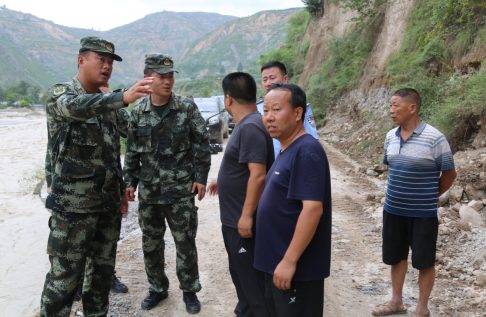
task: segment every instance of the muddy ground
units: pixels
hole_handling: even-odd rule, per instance
[[[381,220],[376,210],[380,208],[385,186],[383,178],[370,177],[363,173],[354,172],[359,165],[330,144],[322,141],[331,165],[333,204],[333,238],[331,275],[325,282],[325,316],[370,316],[370,308],[379,303],[383,303],[390,298],[391,290],[389,268],[381,262]],[[15,120],[25,122],[0,128],[1,150],[9,155],[1,155],[0,176],[8,181],[11,186],[2,185],[5,197],[0,204],[0,275],[0,316],[35,316],[48,263],[45,252],[48,230],[45,224],[49,215],[37,198],[24,190],[30,186],[18,181],[35,172],[36,162],[43,161],[45,123],[37,117],[25,119],[25,114]],[[440,224],[452,229],[446,234],[442,229],[438,244],[438,274],[430,305],[433,316],[486,316],[484,310],[486,291],[475,284],[475,279],[469,266],[474,267],[476,272],[484,269],[484,262],[478,262],[477,255],[484,251],[485,230],[478,228],[458,230],[451,225],[458,217],[447,207]],[[110,316],[187,316],[175,273],[175,246],[168,230],[166,238],[166,257],[167,271],[171,284],[169,298],[150,311],[140,310],[140,303],[148,293],[148,285],[145,274],[141,246],[141,235],[137,222],[137,202],[130,204],[130,216],[124,220],[117,258],[117,274],[129,288],[129,293],[110,295]],[[201,202],[197,202],[199,209],[199,226],[197,238],[202,289],[198,295],[202,305],[200,316],[234,316],[233,310],[236,303],[236,294],[230,278],[220,227],[218,197],[207,197]],[[410,316],[418,300],[418,272],[410,267],[404,290],[404,300]],[[209,182],[216,177],[223,154],[212,155],[213,162],[209,177]],[[71,316],[81,315],[81,303],[74,303]],[[35,145],[30,144],[35,137]]]

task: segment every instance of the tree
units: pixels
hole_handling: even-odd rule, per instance
[[[11,93],[7,95],[7,105],[11,107],[15,107],[15,105],[21,98],[21,96],[17,93]]]
[[[302,0],[302,1],[306,7],[307,10],[311,15],[314,19],[322,14],[324,9],[323,4],[324,1],[322,0]]]
[[[225,74],[225,70],[226,71],[224,66],[222,65],[219,71],[221,75],[222,73],[222,75]]]
[[[1,86],[0,89],[0,102],[6,101],[6,92]]]
[[[240,61],[237,67],[237,71],[240,72],[244,71],[243,70],[243,66],[241,62],[242,61]]]

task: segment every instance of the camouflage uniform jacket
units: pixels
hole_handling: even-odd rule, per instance
[[[119,206],[121,202],[121,196],[126,191],[120,161],[120,136],[126,136],[129,114],[124,108],[123,95],[121,91],[105,93],[87,94],[79,80],[75,77],[72,81],[53,85],[48,91],[48,97],[46,106],[48,131],[48,149],[46,155],[46,177],[51,188],[51,192],[46,201],[46,207],[55,211],[82,213],[104,212]]]
[[[125,156],[124,174],[127,187],[135,188],[139,185],[139,199],[141,203],[154,204],[170,204],[190,199],[196,194],[191,193],[193,182],[206,185],[211,159],[209,143],[209,135],[205,126],[205,121],[202,117],[195,103],[172,92],[169,102],[161,118],[156,112],[149,96],[140,100],[132,109],[128,133],[127,148]]]

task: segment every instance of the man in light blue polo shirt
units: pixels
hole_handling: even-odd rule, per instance
[[[391,267],[391,275],[393,292],[392,299],[386,303],[375,307],[372,311],[373,316],[386,316],[394,314],[407,314],[402,299],[402,290],[408,268],[408,252],[412,248],[412,266],[419,270],[419,281],[420,297],[413,317],[429,317],[428,302],[435,278],[435,258],[438,229],[437,208],[439,196],[448,190],[456,177],[453,158],[450,147],[444,135],[439,131],[421,120],[418,115],[421,104],[420,94],[414,89],[406,88],[396,91],[391,99],[390,112],[391,118],[398,127],[388,132],[385,142],[383,164],[389,165],[389,174],[383,218],[383,262]]]
[[[285,65],[280,62],[276,61],[270,61],[261,67],[262,80],[262,84],[264,89],[267,94],[270,90],[271,85],[275,83],[287,83],[289,78],[288,77]],[[306,132],[318,140],[319,138],[316,130],[316,126],[313,113],[309,103],[307,102],[305,112],[304,128]],[[277,139],[273,139],[275,155],[275,159],[280,152],[281,148],[281,144]],[[263,117],[263,110],[264,98],[257,103],[257,109]]]

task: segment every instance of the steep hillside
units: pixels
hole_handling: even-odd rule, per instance
[[[45,88],[57,81],[63,81],[72,76],[76,73],[76,63],[75,59],[79,45],[79,39],[84,36],[92,35],[101,36],[114,42],[118,53],[124,58],[124,62],[116,64],[116,70],[113,74],[112,83],[117,84],[134,82],[139,78],[143,65],[143,55],[150,51],[161,51],[171,54],[176,58],[182,53],[191,42],[214,30],[222,24],[236,18],[213,13],[196,12],[190,13],[161,12],[148,15],[141,19],[121,27],[102,32],[92,30],[66,27],[30,15],[0,7],[0,53],[2,57],[0,61],[0,87],[19,82],[21,79],[40,85]]]
[[[299,8],[292,9],[265,11],[258,13],[248,17],[227,22],[214,31],[208,34],[191,44],[180,57],[181,63],[179,67],[187,78],[196,75],[203,75],[207,73],[218,73],[224,68],[223,73],[232,70],[236,70],[239,63],[241,62],[244,70],[257,69],[257,62],[261,54],[278,47],[284,43],[288,19],[301,9]]]

